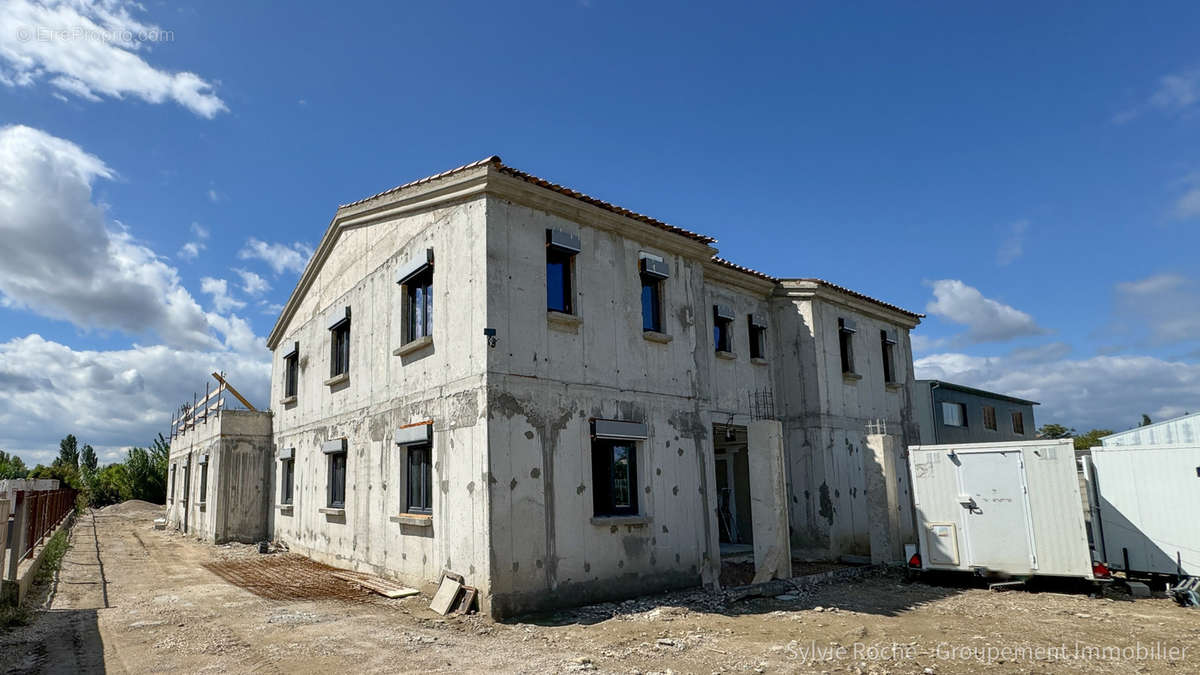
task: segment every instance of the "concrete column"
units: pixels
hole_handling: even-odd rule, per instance
[[[748,447],[747,451],[751,490],[751,508],[755,561],[754,584],[776,578],[791,578],[791,558],[787,490],[782,438],[782,423],[772,420],[752,421],[748,428]]]
[[[898,455],[899,445],[895,436],[884,434],[867,434],[866,439],[866,483],[869,524],[869,537],[872,563],[903,562],[904,533],[901,527],[902,509],[912,509],[911,504],[902,504],[897,483],[897,467],[902,467]]]

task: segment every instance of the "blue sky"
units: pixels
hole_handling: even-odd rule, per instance
[[[125,445],[146,444],[213,368],[221,368],[254,399],[265,404],[270,363],[261,342],[338,204],[493,154],[519,168],[717,239],[723,256],[777,276],[821,277],[930,315],[915,333],[917,376],[939,377],[1039,399],[1038,421],[1115,429],[1200,408],[1200,54],[1196,3],[968,6],[961,3],[909,5],[761,5],[583,2],[377,4],[202,3],[52,2],[9,0],[0,6],[0,381],[0,447],[46,462],[60,437],[70,431],[115,459]]]

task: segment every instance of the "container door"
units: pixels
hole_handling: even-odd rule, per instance
[[[1031,571],[1033,567],[1023,465],[1020,451],[1005,452],[963,453],[957,455],[961,462],[959,472],[967,540],[969,566],[1012,573]]]

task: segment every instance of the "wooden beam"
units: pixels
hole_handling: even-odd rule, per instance
[[[251,404],[230,384],[222,378],[219,374],[214,372],[212,376],[231,393],[235,396],[239,402],[243,404],[249,411],[257,412],[257,409]]]

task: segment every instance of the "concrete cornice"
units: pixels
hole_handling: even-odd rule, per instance
[[[761,278],[720,264],[710,259],[705,261],[704,268],[705,280],[722,284],[736,288],[764,298],[770,296],[777,286],[775,281]]]
[[[923,315],[916,314],[821,280],[809,279],[782,279],[774,292],[777,297],[808,299],[817,299],[843,306],[854,311],[905,327],[910,330],[918,326]]]

